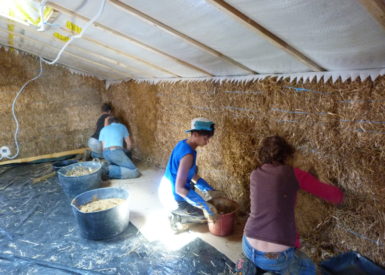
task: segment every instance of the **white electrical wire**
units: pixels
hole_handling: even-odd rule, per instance
[[[67,46],[76,38],[81,38],[84,33],[91,24],[93,24],[102,13],[104,9],[106,2],[106,0],[102,0],[102,3],[98,12],[91,20],[87,22],[82,31],[77,35],[71,36],[70,38],[65,44],[59,52],[57,56],[53,61],[49,61],[45,59],[43,59],[43,61],[50,65],[52,65],[56,63],[59,59],[61,55]]]
[[[31,79],[24,83],[24,84],[21,88],[17,93],[13,101],[12,106],[12,114],[15,121],[16,127],[15,133],[14,135],[14,139],[16,147],[16,152],[14,156],[10,156],[1,154],[0,159],[0,160],[6,157],[9,159],[13,159],[17,157],[19,153],[19,145],[17,139],[19,128],[19,123],[16,116],[15,110],[15,106],[17,99],[22,92],[29,83],[37,79],[41,76],[43,71],[42,64],[42,58],[40,58],[39,61],[40,69],[38,75],[37,75]]]
[[[40,4],[39,8],[39,12],[41,21],[39,25],[38,31],[43,31],[45,30],[45,26],[46,22],[44,20],[44,12],[45,6],[47,2],[47,0],[43,0]]]
[[[52,65],[57,62],[67,46],[76,38],[80,38],[91,24],[93,24],[102,13],[104,9],[107,0],[102,0],[101,6],[98,12],[91,20],[87,22],[80,34],[71,37],[62,48],[59,52],[56,58],[51,62],[47,60],[42,57],[39,57],[40,70],[38,75],[27,81],[21,88],[17,93],[13,101],[12,106],[12,114],[16,124],[15,134],[14,135],[14,139],[16,147],[16,152],[13,156],[9,156],[10,151],[8,147],[5,146],[1,147],[0,156],[0,161],[4,158],[13,159],[17,157],[19,153],[19,145],[17,140],[19,129],[19,123],[16,116],[15,110],[15,106],[17,99],[22,92],[29,83],[37,79],[41,76],[43,72],[42,61],[50,65]],[[43,11],[45,7],[47,1],[43,0],[40,5],[40,10],[39,8],[41,18],[41,22],[40,29],[44,31],[44,23],[45,25]]]

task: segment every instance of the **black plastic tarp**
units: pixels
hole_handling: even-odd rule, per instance
[[[85,239],[80,236],[69,202],[59,186],[56,176],[45,181],[33,184],[31,179],[51,172],[51,164],[47,163],[38,164],[20,165],[13,167],[0,167],[0,274],[137,274],[230,274],[235,266],[228,258],[213,247],[198,238],[178,251],[167,251],[162,244],[155,242],[148,242],[131,223],[123,233],[112,240],[104,241],[94,241]]]

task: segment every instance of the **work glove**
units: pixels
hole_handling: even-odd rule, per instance
[[[193,190],[189,190],[185,198],[186,202],[187,202],[193,206],[201,209],[207,212],[209,216],[210,215],[214,215],[214,213],[206,201],[197,193]]]
[[[205,192],[210,191],[215,189],[209,185],[203,178],[199,178],[195,184],[195,188],[196,186],[200,191]]]
[[[206,203],[213,214],[209,214],[204,208],[203,211],[205,217],[208,221],[209,222],[213,222],[217,221],[218,217],[218,212],[214,205],[211,204],[207,202]]]

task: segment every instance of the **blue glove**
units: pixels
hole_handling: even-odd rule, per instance
[[[207,211],[207,212],[210,216],[214,215],[214,214],[204,199],[198,194],[193,190],[189,190],[185,198],[186,202],[187,202],[193,206],[201,209]]]
[[[205,192],[214,190],[214,188],[209,185],[203,178],[199,178],[195,185],[199,190]]]

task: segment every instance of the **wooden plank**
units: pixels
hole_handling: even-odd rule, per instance
[[[152,25],[156,25],[160,29],[162,29],[168,33],[176,37],[180,38],[189,43],[201,49],[206,52],[227,62],[239,67],[248,72],[254,74],[258,73],[235,60],[208,46],[201,42],[181,32],[180,32],[173,28],[138,10],[126,4],[116,0],[109,0],[109,2],[118,8],[135,16],[142,20],[146,21]]]
[[[325,69],[296,49],[281,39],[259,24],[249,17],[222,0],[205,0],[216,6],[221,10],[225,12],[254,31],[268,41],[274,45],[290,54],[307,66],[315,71],[325,71]]]
[[[364,6],[368,11],[383,28],[385,29],[385,1],[383,0],[360,0],[362,6]]]
[[[19,159],[4,161],[0,162],[0,166],[2,165],[9,164],[24,163],[31,162],[44,159],[50,159],[57,158],[70,155],[82,154],[87,150],[89,150],[89,148],[82,148],[78,149],[60,152],[48,154],[37,156]]]
[[[33,184],[38,183],[42,181],[48,180],[47,179],[52,177],[56,175],[56,171],[53,172],[51,172],[45,175],[35,178],[32,179],[32,182]]]
[[[133,44],[137,46],[145,49],[160,55],[166,56],[168,58],[178,63],[209,76],[215,76],[203,69],[199,68],[199,67],[182,60],[157,49],[128,36],[128,35],[122,33],[100,23],[94,22],[93,26],[102,30],[109,32],[128,41]],[[65,8],[55,3],[48,1],[46,4],[62,13],[73,17],[77,17],[85,21],[90,21],[90,19],[86,17]]]

